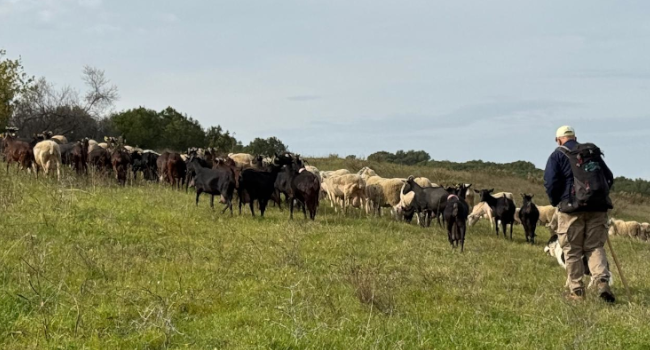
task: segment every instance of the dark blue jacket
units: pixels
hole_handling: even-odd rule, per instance
[[[562,201],[571,197],[571,192],[573,185],[573,175],[570,162],[567,156],[561,151],[556,149],[550,156],[547,163],[544,175],[545,188],[550,202],[553,206],[557,206]],[[609,184],[610,188],[613,184],[613,175],[607,166],[603,161],[602,166],[604,167],[605,175]],[[569,140],[563,145],[571,150],[575,149],[578,144],[576,140]]]

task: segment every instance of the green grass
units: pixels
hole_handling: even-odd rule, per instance
[[[44,179],[37,180],[13,174],[0,174],[0,265],[0,349],[445,349],[450,348],[577,349],[649,349],[650,255],[647,243],[621,238],[612,239],[633,292],[633,302],[629,305],[617,274],[615,289],[620,302],[612,306],[603,304],[591,294],[585,302],[576,304],[563,300],[564,272],[554,259],[543,254],[543,243],[527,246],[521,228],[516,226],[514,242],[498,237],[483,223],[469,231],[464,255],[449,247],[445,232],[436,227],[425,229],[383,218],[368,218],[355,212],[347,217],[337,215],[322,202],[316,221],[288,220],[288,212],[271,208],[264,219],[250,217],[249,212],[231,217],[210,210],[206,196],[196,208],[193,194],[180,193],[159,185],[144,184],[123,188],[86,179],[67,178],[60,184]],[[539,228],[539,243],[548,239],[548,231]]]

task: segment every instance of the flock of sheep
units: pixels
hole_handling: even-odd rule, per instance
[[[369,214],[381,215],[381,208],[389,209],[393,218],[411,220],[414,214],[413,201],[416,193],[407,189],[408,178],[383,178],[372,169],[365,167],[356,173],[343,169],[331,171],[320,171],[315,166],[304,165],[304,170],[314,174],[320,181],[320,198],[329,201],[331,207],[346,212],[352,208],[360,209]],[[9,127],[2,143],[2,153],[7,164],[7,172],[12,161],[18,163],[21,168],[32,169],[37,173],[41,169],[47,174],[54,170],[60,178],[63,154],[71,167],[84,169],[88,164],[94,165],[91,155],[103,150],[107,152],[117,140],[109,137],[102,143],[87,139],[70,144],[64,135],[53,135],[50,131],[34,136],[33,140],[18,139],[15,135],[17,129]],[[487,219],[493,228],[495,224],[494,208],[484,201],[476,202],[475,193],[470,184],[464,184],[463,198],[470,209],[466,224],[473,226],[481,219]],[[609,234],[631,237],[646,240],[650,237],[650,224],[618,220],[610,218]],[[239,153],[226,156],[240,169],[263,167],[273,162],[272,158],[255,157],[249,154]],[[556,208],[547,205],[537,207],[540,215],[537,224],[547,226],[553,233],[557,228]],[[150,154],[157,158],[159,154],[150,150],[143,150],[122,144],[121,149],[133,156],[139,153],[140,157],[129,157],[141,159],[142,154]],[[423,177],[409,178],[421,188],[442,188],[438,185]],[[202,149],[194,149],[179,155],[183,161],[187,161],[190,151],[205,158],[206,151]],[[506,198],[514,202],[514,195],[509,192],[502,192],[491,195],[496,198]],[[152,178],[164,181],[166,177],[165,169],[155,169],[158,173]],[[286,193],[276,189],[273,200],[280,204],[280,193]],[[522,224],[517,207],[514,217],[514,224]],[[442,215],[442,207],[434,213],[437,218]],[[75,164],[75,157],[81,159],[82,165]],[[417,221],[422,220],[421,215],[416,215]],[[132,164],[134,176],[136,167]]]

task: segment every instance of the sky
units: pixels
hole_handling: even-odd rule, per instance
[[[316,157],[330,154],[367,156],[378,150],[424,149],[436,160],[466,161],[476,159],[498,162],[529,160],[542,169],[555,146],[555,129],[567,123],[576,129],[579,141],[596,143],[605,151],[605,159],[616,175],[650,179],[650,20],[650,1],[557,1],[497,0],[493,1],[347,0],[232,0],[136,1],[110,0],[0,0],[0,46],[13,58],[21,56],[26,70],[59,86],[70,86],[83,90],[81,72],[84,64],[101,68],[121,92],[116,111],[141,106],[158,110],[171,106],[199,120],[204,127],[219,124],[245,143],[256,137],[278,136],[295,152]]]

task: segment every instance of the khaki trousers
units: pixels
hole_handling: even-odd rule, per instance
[[[584,289],[583,277],[585,272],[582,259],[583,255],[587,257],[589,269],[593,278],[597,281],[603,280],[609,281],[610,273],[607,267],[607,257],[604,248],[608,235],[608,217],[606,212],[580,212],[570,214],[558,213],[558,231],[559,243],[565,255],[566,270],[568,275],[570,290],[574,291],[580,289]]]

